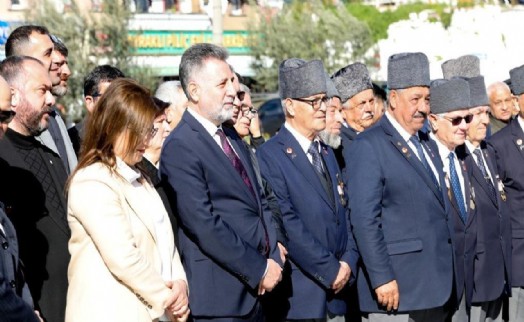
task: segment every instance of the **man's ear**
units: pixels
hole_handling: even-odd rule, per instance
[[[20,91],[17,89],[13,87],[10,87],[11,95],[11,106],[12,110],[16,112],[16,108],[18,107],[20,100]]]
[[[437,119],[438,121],[438,116],[434,114],[429,114],[428,119],[429,124],[432,131],[435,132],[438,130],[438,126]]]
[[[295,103],[292,99],[288,98],[286,98],[285,101],[285,105],[288,116],[289,115],[293,117],[295,117],[296,113],[295,107],[296,109]]]
[[[198,103],[202,94],[201,91],[201,89],[199,85],[192,81],[190,82],[189,83],[187,88],[188,90],[189,97],[188,100],[194,103]]]
[[[395,109],[397,107],[399,96],[398,92],[396,90],[392,90],[390,91],[389,100],[389,105],[391,109]]]

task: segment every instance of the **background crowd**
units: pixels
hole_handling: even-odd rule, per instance
[[[424,53],[398,53],[388,60],[388,96],[372,84],[366,65],[356,62],[328,75],[321,60],[286,59],[279,65],[279,93],[286,121],[274,137],[265,142],[248,87],[228,62],[227,49],[211,44],[195,44],[185,51],[180,62],[180,81],[163,82],[154,93],[112,66],[100,64],[84,77],[85,119],[68,130],[54,104],[66,91],[70,74],[67,45],[40,25],[15,28],[6,43],[6,58],[0,65],[0,321],[460,321],[522,321],[524,317],[524,219],[524,171],[520,158],[524,156],[524,65],[510,70],[509,79],[486,86],[476,56],[467,55],[442,63],[443,79],[430,80],[428,59]]]

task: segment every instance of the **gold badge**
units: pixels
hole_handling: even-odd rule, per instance
[[[516,143],[518,144],[516,145],[520,145],[519,146],[523,144],[523,143],[522,139],[517,139]]]
[[[408,151],[409,150],[405,147],[404,148],[403,146],[402,151],[405,155]]]
[[[292,148],[288,147],[286,151],[289,155],[290,154],[293,152]]]

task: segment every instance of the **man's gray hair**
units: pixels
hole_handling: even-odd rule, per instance
[[[229,55],[226,49],[217,45],[206,43],[199,43],[201,44],[196,44],[187,49],[182,56],[179,68],[179,75],[182,88],[188,99],[191,101],[191,97],[188,90],[188,85],[195,73],[201,69],[205,60],[212,58],[224,61],[226,61]]]
[[[179,92],[179,91],[182,87],[180,81],[168,81],[161,83],[155,93],[155,97],[163,101],[167,102],[171,104],[175,103],[179,98],[180,93]]]

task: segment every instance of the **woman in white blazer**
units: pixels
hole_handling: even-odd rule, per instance
[[[94,111],[87,121],[85,137],[78,166],[72,175],[68,187],[68,221],[72,234],[69,244],[71,259],[68,272],[69,286],[67,297],[66,322],[95,321],[99,322],[164,321],[185,321],[189,315],[186,278],[174,240],[170,221],[160,198],[148,179],[135,166],[142,158],[143,154],[156,130],[153,126],[156,110],[148,90],[130,79],[118,79],[113,81],[97,104]]]

